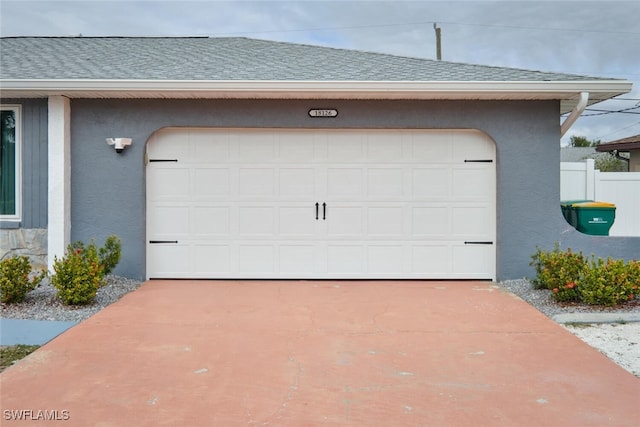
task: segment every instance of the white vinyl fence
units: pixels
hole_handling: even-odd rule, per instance
[[[561,200],[591,200],[614,203],[616,207],[616,218],[610,232],[610,236],[640,236],[640,172],[601,172],[594,167],[594,162],[591,158],[586,161],[573,163],[561,162]]]

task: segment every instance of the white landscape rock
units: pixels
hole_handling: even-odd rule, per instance
[[[600,351],[615,362],[620,366],[636,376],[640,378],[640,322],[632,322],[630,323],[577,324],[565,324],[564,327],[586,343]]]

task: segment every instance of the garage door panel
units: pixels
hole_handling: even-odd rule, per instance
[[[367,249],[368,253],[368,273],[376,275],[393,275],[404,271],[404,260],[403,245],[370,244]]]
[[[276,273],[275,266],[276,259],[273,245],[245,244],[241,243],[238,247],[238,271],[240,275],[247,274],[251,277],[257,274],[262,274],[270,276]]]
[[[404,178],[405,174],[403,168],[369,168],[366,173],[367,179],[367,194],[371,199],[400,200],[405,197],[405,182]]]
[[[161,159],[147,164],[147,273],[151,277],[256,278],[495,278],[495,245],[486,243],[495,242],[495,146],[488,137],[476,131],[376,130],[171,129],[160,131],[151,138],[147,147],[149,159]],[[151,241],[178,242],[157,244]]]
[[[364,231],[363,208],[359,206],[343,206],[332,204],[327,206],[326,212],[328,220],[326,222],[327,238],[348,238],[361,237]]]
[[[216,159],[217,162],[224,163],[230,161],[230,152],[229,137],[227,133],[222,132],[218,134],[213,134],[209,131],[203,129],[191,131],[189,136],[192,148],[190,157],[192,162],[197,163],[209,163],[211,159]]]
[[[201,239],[206,239],[223,236],[229,236],[231,233],[230,223],[231,212],[230,208],[225,206],[220,207],[208,206],[195,206],[193,209],[193,227],[190,231],[192,236]]]
[[[283,206],[278,209],[279,219],[279,233],[281,237],[289,239],[292,238],[314,238],[317,234],[317,222],[314,220],[315,216],[315,208],[312,204],[308,204],[301,206]]]
[[[248,132],[244,133],[234,134],[231,139],[233,145],[237,150],[237,160],[246,163],[272,163],[277,161],[276,140],[277,135],[273,133],[263,132]]]
[[[155,134],[148,143],[148,155],[149,159],[176,159],[180,161],[189,161],[190,157],[191,144],[185,143],[185,139],[188,138],[188,132],[186,135],[184,130],[172,129],[166,129],[161,132]]]
[[[315,246],[311,244],[306,245],[292,244],[282,244],[279,248],[279,272],[285,276],[298,275],[302,277],[315,273],[315,264],[317,256]]]
[[[451,218],[449,206],[422,206],[412,208],[412,218],[413,234],[414,238],[424,239],[425,238],[445,237],[451,235]]]
[[[417,244],[413,246],[412,255],[412,273],[419,275],[428,275],[433,278],[450,277],[452,269],[451,267],[452,263],[450,245],[446,242],[440,242],[442,243],[424,244],[421,245]]]
[[[293,134],[285,133],[281,135],[280,134],[278,146],[279,159],[281,163],[305,163],[314,158],[315,156],[315,142],[312,134],[307,134],[295,133]]]
[[[334,198],[340,199],[349,198],[361,198],[364,190],[362,173],[363,174],[362,168],[331,168],[327,170],[327,198],[331,199]]]
[[[494,274],[493,259],[493,245],[473,244],[466,245],[462,244],[458,244],[453,247],[452,259],[454,260],[453,267],[456,273],[462,277],[492,279]]]
[[[463,238],[482,237],[491,240],[491,234],[486,231],[491,228],[492,214],[487,206],[468,206],[463,205],[451,208],[451,215],[453,227],[452,234]]]
[[[452,197],[457,200],[462,200],[477,199],[486,200],[489,196],[486,190],[493,181],[493,176],[492,169],[486,168],[454,168],[452,171]]]
[[[450,133],[436,131],[422,134],[418,133],[413,135],[411,147],[412,157],[416,162],[429,164],[427,163],[451,162],[452,152],[452,137]]]
[[[150,200],[157,201],[186,201],[190,200],[190,169],[186,168],[180,168],[156,166],[157,164],[151,163],[149,167],[151,173],[153,177],[152,184],[148,186],[147,196]]]
[[[199,278],[218,277],[227,277],[232,274],[231,261],[231,249],[230,245],[201,244],[194,244],[194,275]]]
[[[239,227],[239,235],[245,237],[252,237],[263,236],[271,237],[275,235],[274,219],[275,217],[275,208],[268,206],[243,206],[238,209]]]
[[[371,163],[400,163],[404,161],[404,150],[402,134],[380,133],[371,132],[367,134],[367,161]]]
[[[414,168],[412,172],[412,193],[414,199],[436,199],[440,200],[447,199],[450,194],[450,169],[443,167],[434,167],[432,168]]]
[[[367,210],[367,234],[371,236],[378,236],[395,237],[401,240],[404,234],[404,209],[400,206],[394,207],[369,207]]]
[[[363,274],[364,270],[364,249],[362,245],[343,245],[329,244],[327,247],[327,264],[328,274],[334,276],[338,275],[353,276],[358,276]]]
[[[230,194],[230,173],[228,168],[196,168],[194,171],[194,198],[202,200],[215,200],[221,198],[228,198]]]
[[[176,206],[156,205],[152,211],[148,215],[148,219],[150,226],[154,231],[153,238],[185,236],[189,236],[190,214],[190,207]]]
[[[327,163],[363,163],[365,159],[364,152],[364,136],[362,133],[354,132],[337,132],[339,133],[332,134],[327,141]]]
[[[187,245],[181,244],[151,244],[148,249],[147,258],[148,256],[148,268],[153,272],[154,277],[163,278],[174,278],[189,277],[192,271],[192,267],[190,263],[189,249]]]
[[[304,198],[308,200],[309,195],[315,194],[316,183],[315,181],[317,172],[314,168],[281,168],[279,171],[279,198],[285,200]]]
[[[452,161],[458,163],[468,160],[493,159],[494,157],[495,145],[484,135],[480,136],[477,132],[458,132],[455,136],[455,141],[452,146],[453,150],[452,155]]]
[[[239,168],[239,183],[238,196],[242,198],[256,198],[254,197],[273,199],[276,195],[274,179],[275,170],[271,168]]]

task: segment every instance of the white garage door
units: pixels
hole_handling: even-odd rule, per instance
[[[476,131],[328,130],[166,129],[155,134],[147,146],[147,276],[154,278],[495,278],[496,209],[495,204],[495,145],[485,134]]]

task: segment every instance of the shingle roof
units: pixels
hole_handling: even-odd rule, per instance
[[[604,152],[620,150],[621,151],[636,150],[640,149],[640,134],[601,144],[595,149],[599,152]]]
[[[167,38],[145,37],[0,37],[0,79],[77,79],[170,80],[271,81],[456,81],[463,82],[486,81],[591,81],[599,79],[593,77],[457,63],[342,49],[241,38],[173,37]]]
[[[604,145],[608,144],[612,144],[633,143],[640,143],[640,134],[632,136],[604,143]]]
[[[594,159],[603,154],[601,154],[596,152],[595,147],[562,147],[561,150],[561,162],[581,162],[588,158]]]

